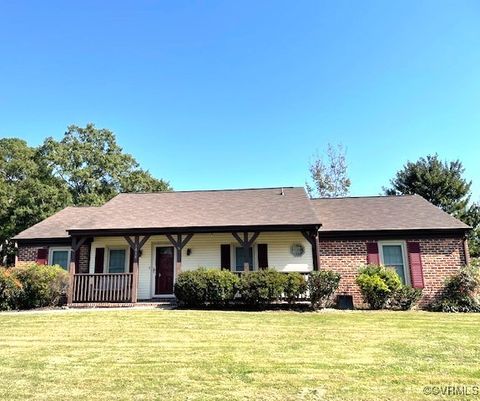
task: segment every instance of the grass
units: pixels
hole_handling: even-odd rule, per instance
[[[344,312],[306,313],[284,312],[242,312],[135,310],[110,310],[106,311],[74,311],[0,314],[0,400],[162,400],[388,400],[442,399],[438,396],[422,394],[425,386],[467,386],[467,390],[480,385],[480,316],[439,314],[420,312]],[[469,399],[458,395],[447,395],[443,399]]]

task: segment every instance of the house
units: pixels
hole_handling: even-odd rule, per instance
[[[423,289],[423,303],[436,296],[446,278],[468,262],[468,249],[466,239],[469,227],[418,196],[387,196],[310,199],[302,187],[120,194],[100,207],[68,207],[22,232],[14,238],[18,246],[17,264],[34,261],[46,264],[57,264],[70,271],[71,287],[68,303],[127,303],[156,298],[173,297],[174,280],[180,272],[205,267],[228,269],[238,273],[270,267],[283,272],[300,272],[305,274],[320,269],[337,270],[342,276],[339,293],[352,295],[355,305],[362,302],[355,280],[359,267],[368,263],[381,263],[395,268],[404,282]]]

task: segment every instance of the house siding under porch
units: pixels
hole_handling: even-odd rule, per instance
[[[284,272],[294,271],[307,273],[313,271],[313,261],[312,246],[303,236],[300,232],[261,232],[253,245],[253,268],[256,269],[258,265],[256,244],[268,244],[268,266]],[[230,244],[232,264],[234,267],[234,249],[240,246],[231,233],[214,233],[200,234],[194,235],[182,251],[182,260],[181,271],[195,270],[200,267],[220,268],[221,262],[221,244]],[[139,260],[138,300],[150,299],[154,297],[154,286],[155,254],[154,250],[156,246],[173,246],[165,235],[154,235],[149,238],[144,245]],[[128,249],[128,244],[123,237],[114,236],[110,237],[95,237],[91,245],[89,272],[93,274],[95,270],[95,256],[97,248],[123,248]],[[293,256],[289,250],[293,244],[302,244],[305,251],[302,256]],[[103,263],[106,269],[107,257]],[[186,255],[189,248],[191,255]],[[176,271],[175,277],[180,272]]]

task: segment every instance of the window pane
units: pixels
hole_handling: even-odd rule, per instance
[[[125,250],[110,250],[109,259],[109,272],[112,273],[123,273],[125,270]]]
[[[403,283],[405,283],[405,276],[403,254],[401,245],[383,245],[383,257],[384,265],[395,269],[400,277]]]
[[[69,252],[67,251],[53,251],[52,254],[52,264],[54,265],[58,265],[65,269],[66,271],[68,268],[68,258]]]
[[[237,247],[236,250],[236,271],[244,271],[244,264],[243,266],[244,261],[243,259],[244,251],[243,247]],[[250,270],[252,270],[253,266],[253,253],[252,248],[249,248],[249,262]]]

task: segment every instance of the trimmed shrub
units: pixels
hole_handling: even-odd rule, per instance
[[[60,305],[64,301],[68,286],[69,280],[68,274],[65,270],[58,266],[40,265],[34,264],[31,264],[18,267],[12,269],[12,274],[21,284],[21,290],[17,298],[17,307],[20,309],[29,309],[41,307],[56,306]]]
[[[178,275],[174,288],[175,295],[179,303],[186,306],[195,307],[201,306],[205,304],[206,298],[207,285],[205,275],[203,269],[198,270],[182,272]]]
[[[236,291],[236,287],[239,281],[236,275],[229,271],[214,269],[198,268],[200,269],[180,273],[175,284],[174,291],[177,298],[180,304],[191,307],[197,307],[204,306],[208,304],[215,306],[224,306],[234,299]]]
[[[413,288],[410,286],[403,285],[393,293],[390,299],[388,307],[395,310],[410,310],[413,306],[417,304],[422,294],[422,290],[420,289]]]
[[[17,305],[17,301],[22,288],[20,281],[14,277],[11,269],[7,269],[2,267],[0,270],[0,310],[6,310],[15,309]]]
[[[235,274],[227,270],[209,269],[204,271],[206,283],[206,302],[214,306],[225,306],[234,299],[237,290],[236,290],[239,280]]]
[[[297,272],[291,272],[285,274],[284,284],[284,288],[283,293],[286,299],[289,304],[293,304],[300,296],[306,292],[307,288],[307,282],[301,274]]]
[[[434,311],[449,312],[480,312],[480,303],[477,296],[477,292],[480,285],[480,279],[479,268],[474,266],[469,266],[461,269],[454,275],[448,278],[445,282],[444,287],[438,301],[433,302],[428,308]]]
[[[360,289],[364,301],[369,304],[371,309],[381,309],[385,307],[393,294],[402,287],[401,281],[395,270],[379,265],[368,265],[360,269],[360,273],[356,280],[356,282]]]
[[[263,270],[252,272],[248,272],[242,275],[239,284],[239,291],[243,302],[247,305],[255,307],[262,307],[280,298],[283,292],[286,278],[284,274],[272,269]]]
[[[315,309],[327,306],[330,301],[333,294],[338,288],[341,277],[340,273],[328,270],[323,270],[319,271],[315,271],[310,274],[308,281],[308,287],[311,305]]]

